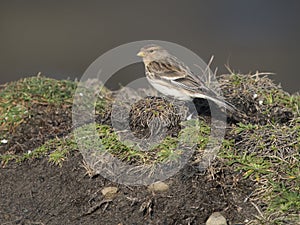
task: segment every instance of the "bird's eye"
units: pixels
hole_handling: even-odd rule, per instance
[[[153,53],[155,51],[152,49],[151,48],[150,53]]]

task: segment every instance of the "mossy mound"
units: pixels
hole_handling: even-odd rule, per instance
[[[207,170],[211,177],[227,174],[233,174],[236,178],[235,182],[239,183],[241,179],[255,189],[247,200],[254,204],[258,216],[247,224],[269,224],[273,223],[282,224],[296,224],[300,210],[300,166],[299,139],[300,133],[300,98],[298,94],[291,95],[272,82],[268,77],[258,74],[250,75],[230,74],[220,76],[219,83],[225,98],[245,114],[245,120],[238,122],[233,120],[228,124],[227,131],[217,158]],[[73,95],[77,87],[77,83],[70,81],[59,81],[39,76],[25,79],[4,85],[0,90],[0,156],[2,166],[6,166],[9,162],[15,160],[19,162],[26,160],[33,160],[38,158],[47,157],[49,162],[61,166],[78,147],[73,138],[73,129],[81,129],[72,127],[71,115],[72,111]],[[135,133],[137,138],[146,139],[151,133],[151,121],[157,119],[163,123],[167,129],[167,135],[159,144],[149,151],[141,151],[130,145],[124,145],[112,127],[112,106],[116,100],[114,94],[107,89],[99,94],[96,90],[98,99],[95,104],[96,124],[98,135],[105,149],[112,155],[129,164],[153,164],[168,160],[176,160],[181,153],[175,151],[180,133],[183,128],[179,110],[168,100],[147,94],[143,95],[139,100],[128,106],[130,122],[129,128]],[[204,115],[199,115],[200,121],[198,137],[191,143],[196,145],[197,149],[189,162],[189,166],[195,170],[208,141],[210,132],[209,121],[209,105],[203,104]],[[185,129],[184,137],[189,137],[194,130]],[[186,123],[197,122],[191,120]]]
[[[286,123],[293,119],[300,106],[299,99],[299,95],[291,95],[283,90],[280,86],[276,84],[266,75],[257,74],[251,75],[247,75],[233,74],[220,76],[219,83],[224,96],[228,100],[239,109],[247,115],[245,117],[248,122],[255,124],[266,124],[270,122],[277,123]]]

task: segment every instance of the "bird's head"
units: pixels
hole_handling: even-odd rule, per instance
[[[156,61],[166,57],[170,55],[169,54],[165,49],[160,46],[152,44],[150,45],[148,45],[141,48],[137,55],[137,56],[142,57],[144,62],[147,62]]]

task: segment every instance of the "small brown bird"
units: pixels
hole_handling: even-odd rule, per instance
[[[147,79],[152,86],[160,92],[165,95],[172,96],[178,99],[183,100],[191,100],[194,98],[202,98],[213,101],[218,105],[224,107],[228,110],[232,112],[236,112],[238,110],[233,105],[229,103],[224,100],[214,91],[205,85],[205,84],[199,77],[194,75],[190,69],[182,62],[162,47],[157,45],[152,44],[144,47],[139,51],[137,55],[143,58],[143,60],[145,67],[145,71]]]

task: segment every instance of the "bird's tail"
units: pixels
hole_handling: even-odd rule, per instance
[[[235,113],[239,111],[234,105],[224,100],[219,98],[220,97],[212,97],[205,95],[201,94],[197,94],[193,97],[199,98],[203,98],[214,102],[218,105],[225,108],[227,110],[231,112],[231,113]]]
[[[238,109],[232,104],[224,100],[222,100],[215,98],[210,98],[209,96],[208,100],[210,100],[214,102],[220,106],[224,107],[225,109],[230,111],[232,113],[238,112]]]
[[[231,117],[235,120],[240,122],[247,123],[249,122],[249,119],[246,113],[238,109],[232,104],[217,96],[215,97],[213,97],[197,93],[192,97],[197,98],[201,98],[206,99],[212,101],[221,107],[223,107],[227,110],[228,110],[230,117]]]

